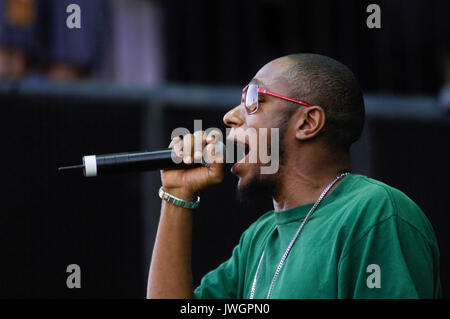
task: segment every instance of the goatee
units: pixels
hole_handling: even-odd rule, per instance
[[[272,178],[261,178],[261,174],[256,174],[244,185],[238,185],[236,193],[236,197],[243,206],[248,208],[252,207],[265,200],[274,196],[274,194],[277,190],[277,186],[275,180]]]

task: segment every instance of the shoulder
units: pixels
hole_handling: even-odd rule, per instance
[[[348,190],[345,192],[346,196],[342,217],[346,220],[344,224],[355,226],[358,232],[364,233],[375,227],[390,220],[394,220],[398,223],[406,224],[424,237],[430,238],[434,238],[434,232],[425,214],[416,203],[403,192],[382,182],[365,176],[352,174],[351,179],[348,184]]]
[[[383,182],[361,175],[354,175],[355,183],[356,187],[352,190],[355,192],[354,197],[359,205],[375,208],[383,213],[383,217],[387,218],[392,216],[396,216],[403,220],[413,223],[420,221],[425,217],[424,213],[416,203],[402,191]]]

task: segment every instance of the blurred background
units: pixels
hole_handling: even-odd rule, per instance
[[[450,2],[445,0],[347,1],[317,0],[180,1],[170,0],[0,0],[0,107],[2,114],[3,169],[0,214],[0,298],[144,298],[149,263],[159,216],[159,171],[85,179],[81,175],[59,175],[56,167],[80,163],[83,155],[167,148],[172,130],[181,126],[193,130],[193,119],[203,119],[203,129],[214,127],[224,129],[222,118],[226,110],[239,103],[241,89],[266,62],[286,54],[302,52],[319,53],[335,58],[350,67],[358,78],[365,93],[367,120],[362,138],[352,149],[353,171],[378,179],[404,191],[425,211],[436,232],[441,250],[441,278],[445,297],[450,297],[450,199],[448,195],[450,175]],[[201,194],[202,200],[194,221],[193,256],[194,282],[198,284],[202,276],[228,258],[241,233],[259,216],[272,208],[268,200],[251,209],[243,209],[234,198],[236,178],[227,173],[224,183]],[[66,285],[68,264],[78,264],[81,269],[81,289],[69,289]],[[377,3],[381,9],[381,28],[369,29],[367,5]],[[81,10],[81,28],[68,28],[66,22],[71,13],[65,10],[71,4],[78,4]]]

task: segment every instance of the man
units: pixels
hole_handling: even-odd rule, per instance
[[[274,210],[263,215],[244,232],[230,259],[206,275],[194,291],[192,284],[191,268],[191,243],[192,211],[179,206],[181,202],[168,199],[173,196],[195,206],[197,191],[223,181],[223,166],[218,160],[209,167],[162,172],[162,191],[171,195],[163,196],[162,211],[149,274],[148,298],[435,298],[441,296],[438,264],[439,254],[433,229],[424,214],[416,204],[403,193],[378,181],[363,176],[350,174],[349,146],[360,137],[364,120],[364,105],[361,91],[351,71],[340,63],[328,57],[311,54],[298,54],[283,57],[270,62],[261,69],[244,90],[241,104],[229,111],[224,118],[225,124],[232,128],[229,134],[236,142],[249,143],[242,133],[249,129],[279,128],[280,144],[279,170],[273,174],[261,174],[262,162],[252,163],[241,161],[233,166],[232,171],[239,177],[238,192],[245,201],[257,196],[272,196]],[[187,163],[192,163],[193,135],[186,135],[183,140],[175,137],[170,146]],[[196,138],[202,138],[209,156],[214,156],[214,139],[202,132],[195,132]],[[194,159],[202,157],[197,148]]]

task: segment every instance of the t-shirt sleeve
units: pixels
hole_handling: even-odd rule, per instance
[[[194,291],[194,298],[203,299],[213,299],[217,298],[228,299],[240,298],[244,273],[243,261],[246,257],[246,253],[244,243],[247,239],[249,230],[247,230],[241,237],[238,245],[233,250],[232,255],[228,260],[224,262],[215,269],[206,274],[202,279],[200,284]]]
[[[436,252],[432,244],[413,226],[396,215],[389,217],[368,229],[347,251],[341,258],[338,267],[338,294],[339,298],[375,299],[380,298],[384,299],[393,298],[435,298],[440,296],[440,285],[436,267]]]

